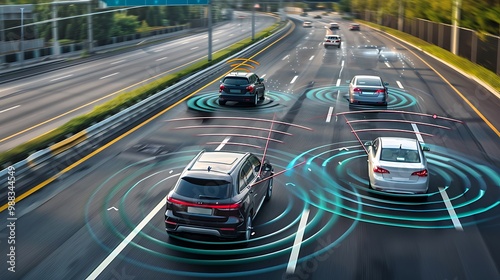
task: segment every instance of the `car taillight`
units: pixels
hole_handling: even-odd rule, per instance
[[[330,41],[330,40],[326,40],[327,43],[332,41]]]
[[[236,210],[240,208],[242,204],[239,203],[225,204],[199,204],[180,200],[169,197],[167,197],[167,201],[170,203],[175,204],[181,206],[200,207],[205,208],[209,208],[223,210]]]
[[[247,86],[246,89],[248,92],[253,92],[254,88],[254,86],[250,85],[251,86]]]
[[[387,170],[383,168],[377,166],[373,168],[373,172],[376,173],[382,173],[380,174],[384,173],[388,174],[391,173]]]
[[[386,91],[382,89],[379,89],[374,92],[377,94],[377,95],[381,93],[384,93]]]
[[[428,176],[428,172],[425,168],[424,170],[414,172],[410,175],[415,175],[421,177],[426,177]]]
[[[363,91],[359,88],[354,88],[353,91],[356,92],[361,92]]]
[[[219,92],[222,92],[224,89],[225,88],[223,84],[221,84],[220,87]]]

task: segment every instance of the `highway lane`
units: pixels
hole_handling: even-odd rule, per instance
[[[391,64],[377,63],[369,69],[349,52],[365,39],[375,42],[379,35],[375,31],[344,35],[345,45],[340,49],[323,49],[321,42],[326,31],[315,23],[315,28],[305,30],[299,26],[292,34],[253,59],[261,63],[255,70],[266,79],[267,98],[256,108],[234,104],[222,107],[217,104],[218,78],[213,84],[93,157],[61,179],[19,203],[18,238],[18,278],[33,279],[86,278],[97,268],[98,279],[126,277],[184,279],[230,278],[245,279],[332,279],[493,279],[497,278],[500,259],[496,235],[499,229],[498,190],[498,136],[467,107],[455,110],[456,93],[440,81],[408,51],[404,51],[405,59]],[[271,127],[273,131],[267,154],[277,172],[290,169],[275,179],[273,197],[255,220],[255,233],[249,247],[209,240],[183,241],[173,240],[165,233],[163,224],[164,198],[182,169],[200,149],[244,150],[262,154]],[[364,142],[379,135],[418,136],[393,130],[417,131],[432,150],[428,154],[432,182],[428,197],[424,199],[382,195],[367,189],[366,156],[352,129]],[[350,110],[346,100],[345,80],[358,73],[378,73],[391,85],[391,100],[387,109],[363,106]],[[296,264],[291,254],[302,219],[306,224]],[[460,76],[450,71],[446,77],[453,81],[460,80]],[[438,92],[424,91],[429,84],[440,88]],[[446,206],[444,195],[450,198],[451,207]],[[359,131],[362,129],[384,129],[380,131]],[[495,147],[485,154],[483,147]],[[0,275],[10,277],[4,268]],[[436,105],[438,98],[448,101]],[[481,106],[496,106],[493,101]],[[401,75],[402,67],[409,69]],[[375,113],[365,110],[381,109]],[[387,47],[396,47],[387,41]],[[3,222],[6,213],[0,213]]]
[[[207,32],[154,44],[146,44],[142,47],[131,51],[112,54],[104,58],[51,71],[0,84],[0,98],[2,102],[0,109],[0,115],[3,121],[0,125],[0,150],[6,150],[31,139],[63,124],[72,118],[90,111],[96,106],[119,94],[154,81],[159,78],[179,71],[191,64],[207,58],[208,38]],[[235,42],[251,37],[251,17],[247,13],[245,18],[237,18],[221,26],[214,27],[212,34],[212,48],[214,52],[227,47]],[[277,20],[269,15],[256,14],[256,32],[273,24]]]

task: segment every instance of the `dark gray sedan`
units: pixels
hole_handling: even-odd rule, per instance
[[[381,77],[377,76],[362,75],[358,75],[347,81],[349,84],[349,105],[358,104],[374,104],[387,106],[388,92],[387,87],[388,83],[384,83]]]

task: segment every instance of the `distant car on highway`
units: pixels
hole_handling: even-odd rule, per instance
[[[342,47],[341,46],[341,36],[339,35],[326,35],[323,44],[325,48],[328,48],[330,46],[334,46],[338,48]]]
[[[251,153],[214,151],[210,152],[201,151],[187,166],[181,174],[176,184],[167,197],[165,216],[165,225],[167,233],[175,235],[195,234],[227,239],[240,239],[246,241],[250,239],[253,229],[253,221],[264,202],[271,199],[273,188],[273,167],[267,161],[263,162],[255,155]]]
[[[354,31],[360,31],[360,24],[355,23],[351,23],[349,29],[349,30]]]
[[[368,75],[355,75],[352,79],[347,81],[349,84],[349,105],[358,104],[370,104],[387,105],[388,95],[388,91],[387,87],[388,83],[385,83],[380,76]]]
[[[321,19],[322,18],[321,15],[318,14],[313,17],[315,19]]]
[[[312,27],[313,26],[312,22],[308,21],[304,21],[303,23],[303,27],[308,28]]]
[[[426,157],[423,151],[429,151],[428,147],[422,145],[418,140],[413,138],[391,137],[379,137],[374,140],[366,142],[368,154],[368,167],[369,187],[375,190],[392,193],[413,194],[422,194],[428,192],[429,180],[429,174]]]
[[[232,72],[224,77],[219,88],[219,105],[225,105],[227,101],[232,101],[249,103],[255,106],[257,105],[259,101],[265,99],[265,90],[264,79],[259,77],[257,74],[244,72]]]
[[[339,29],[340,27],[338,23],[337,22],[333,22],[329,24],[329,29],[332,30]]]

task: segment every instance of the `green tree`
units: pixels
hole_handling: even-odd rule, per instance
[[[113,24],[110,35],[113,36],[121,36],[125,35],[134,34],[139,26],[139,23],[137,19],[137,16],[129,15],[128,15],[124,13],[115,13],[114,16]]]

